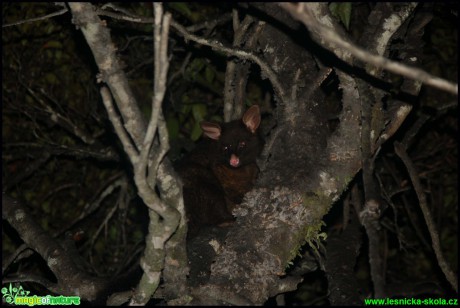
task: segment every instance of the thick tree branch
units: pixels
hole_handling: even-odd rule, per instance
[[[71,296],[80,296],[84,299],[90,301],[94,300],[98,297],[98,293],[105,288],[107,281],[96,277],[92,277],[80,269],[75,262],[79,257],[66,250],[39,225],[34,217],[30,216],[30,211],[20,202],[2,193],[2,219],[7,220],[29,247],[36,252],[46,261],[48,266],[57,279],[56,283],[42,279],[38,281],[51,291],[64,295]],[[28,278],[22,277],[21,281],[28,281]]]
[[[99,69],[101,81],[106,82],[113,96],[118,109],[123,119],[123,125],[130,137],[134,141],[136,149],[141,149],[146,127],[145,121],[130,88],[126,77],[118,60],[116,53],[116,48],[112,42],[109,31],[104,25],[96,14],[91,4],[87,3],[68,3],[74,17],[75,22],[80,28],[93,54]]]

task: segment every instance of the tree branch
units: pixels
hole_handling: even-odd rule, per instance
[[[263,73],[265,73],[271,82],[279,96],[281,100],[284,98],[285,90],[278,79],[278,77],[274,70],[264,61],[259,57],[252,53],[242,50],[233,48],[225,47],[221,42],[217,41],[213,41],[202,38],[190,33],[181,25],[173,20],[171,22],[171,26],[177,30],[185,39],[194,41],[202,45],[208,46],[215,50],[222,52],[229,56],[235,56],[239,58],[249,60],[259,65]]]
[[[154,191],[155,183],[149,183],[148,178],[156,179],[158,167],[164,156],[169,146],[168,142],[163,139],[160,144],[160,148],[153,159],[154,164],[148,168],[149,157],[154,138],[157,133],[158,123],[161,112],[161,106],[166,89],[167,74],[169,63],[167,56],[168,35],[171,16],[168,12],[164,15],[162,3],[154,3],[155,26],[154,31],[154,94],[152,98],[152,109],[151,118],[144,139],[139,161],[134,166],[134,178],[139,191],[139,195],[149,207],[150,220],[149,225],[149,232],[146,242],[146,248],[141,263],[144,273],[138,286],[135,291],[130,303],[132,305],[146,304],[159,286],[161,274],[164,267],[165,254],[165,244],[178,227],[181,215],[174,207],[166,205]],[[146,170],[150,171],[148,176]]]
[[[107,89],[102,89],[103,100],[114,126],[133,165],[134,171],[134,179],[140,196],[149,209],[150,220],[149,231],[146,241],[145,257],[141,259],[141,266],[144,270],[144,274],[131,300],[131,304],[145,304],[158,287],[165,260],[165,244],[178,227],[181,215],[172,204],[165,204],[159,197],[155,191],[157,170],[169,146],[166,130],[163,126],[158,124],[161,111],[161,105],[166,89],[166,79],[169,63],[167,56],[167,48],[170,14],[163,14],[162,5],[158,3],[154,5],[155,16],[154,39],[155,61],[155,74],[154,95],[152,99],[152,112],[150,121],[146,130],[142,115],[128,85],[126,78],[122,72],[118,61],[114,53],[115,49],[108,32],[102,25],[91,4],[77,3],[69,3],[70,7],[77,23],[81,26],[82,31],[93,52],[97,64],[101,72],[101,76],[110,88],[113,94],[123,121],[116,113]],[[159,135],[160,143],[154,158],[150,160],[152,152],[151,147],[156,142],[155,135]],[[148,166],[151,161],[155,164]],[[175,180],[171,177],[170,181]]]
[[[31,18],[29,19],[11,23],[9,24],[2,25],[2,28],[7,28],[7,27],[19,25],[27,23],[34,22],[47,19],[52,17],[57,16],[64,14],[69,11],[68,10],[67,7],[66,8],[63,2],[61,3],[54,3],[58,5],[64,6],[64,8],[56,12],[51,13],[40,17]]]
[[[403,144],[398,142],[395,142],[394,146],[396,154],[401,158],[406,167],[420,203],[420,207],[424,216],[432,242],[432,246],[440,267],[446,278],[457,293],[458,291],[458,282],[457,277],[448,264],[443,255],[439,238],[439,234],[427,203],[425,193],[423,189],[416,169],[408,155]]]
[[[441,78],[432,75],[420,69],[412,67],[393,61],[381,56],[372,54],[348,41],[345,40],[334,31],[322,20],[316,18],[313,11],[316,9],[317,4],[306,4],[300,3],[296,5],[289,3],[279,3],[280,6],[287,11],[295,18],[299,20],[306,25],[311,32],[313,32],[320,43],[333,52],[342,60],[349,62],[349,56],[352,55],[358,59],[367,63],[384,69],[389,71],[421,82],[425,84],[453,94],[458,95],[458,84],[453,83]],[[336,48],[341,48],[343,52],[337,52]]]
[[[107,280],[90,276],[79,268],[75,261],[79,258],[64,248],[40,226],[35,218],[30,215],[30,211],[21,203],[3,193],[2,196],[2,218],[8,221],[27,245],[41,256],[57,279],[56,283],[42,279],[38,281],[51,291],[56,292],[62,295],[73,296],[78,292],[79,296],[87,300],[92,301],[96,299],[99,293],[106,286]],[[28,278],[23,277],[22,281],[28,280]]]

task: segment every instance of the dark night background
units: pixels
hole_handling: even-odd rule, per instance
[[[87,271],[99,276],[110,276],[134,267],[142,253],[148,218],[147,211],[138,197],[131,178],[132,172],[99,96],[99,86],[96,82],[97,67],[84,39],[71,22],[70,13],[51,18],[2,28],[2,183],[3,191],[23,202],[45,230],[56,237],[73,236],[79,253],[86,262],[81,266]],[[431,241],[406,169],[394,152],[393,141],[400,140],[419,118],[426,117],[426,122],[418,131],[408,152],[418,171],[439,235],[444,254],[455,273],[458,269],[458,98],[443,91],[423,86],[410,115],[396,134],[383,146],[376,163],[375,172],[385,206],[380,222],[385,235],[382,250],[386,264],[386,281],[396,289],[390,290],[395,297],[432,297],[451,298],[457,296],[444,278],[431,247]],[[174,162],[191,150],[201,134],[199,122],[204,119],[222,121],[223,93],[226,58],[210,49],[185,42],[177,32],[171,31],[169,51],[171,59],[163,108],[172,147],[167,156]],[[151,25],[106,18],[130,84],[145,116],[149,118],[152,90],[152,48]],[[425,29],[421,68],[437,76],[456,82],[458,71],[458,31],[457,3],[422,3],[414,14],[430,13],[434,16]],[[188,26],[230,14],[234,4],[188,3],[165,3],[165,10],[172,12],[174,20]],[[294,305],[328,305],[327,280],[323,271],[318,269],[306,275],[298,291],[287,294],[285,302]],[[276,105],[271,86],[253,66],[247,86],[246,106],[257,104],[262,108],[262,128],[268,130]],[[45,15],[58,10],[50,3],[2,3],[3,24]],[[359,174],[325,218],[324,231],[331,237],[344,231],[344,203],[350,202],[350,188],[362,189]],[[2,278],[13,277],[18,274],[52,277],[41,257],[33,254],[3,269]],[[368,297],[372,292],[367,247],[362,245],[354,270],[362,298]],[[322,86],[326,96],[325,112],[332,115],[329,122],[333,130],[336,113],[340,111],[340,95],[336,78],[332,74]],[[5,261],[23,243],[16,233],[5,221],[2,225],[2,257]],[[358,35],[372,4],[353,2],[348,33]],[[231,17],[209,33],[201,33],[230,45],[232,40]],[[139,15],[151,17],[151,4],[126,4],[126,8]],[[46,292],[38,284],[29,283],[22,286],[40,293]],[[401,81],[399,76],[392,76],[393,91]],[[114,185],[119,181],[127,179],[128,187]],[[52,111],[61,115],[58,119],[51,117]],[[276,300],[272,299],[266,304],[274,305]],[[351,209],[349,215],[356,215]]]

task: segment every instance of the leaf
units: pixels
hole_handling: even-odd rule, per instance
[[[49,25],[45,28],[46,34],[51,34],[54,30],[55,32],[55,25],[51,23],[49,23]]]
[[[334,2],[329,5],[329,8],[333,16],[334,16],[340,20],[344,25],[347,30],[349,30],[350,20],[351,16],[352,4],[351,2],[339,2],[341,3]]]
[[[169,136],[170,139],[172,140],[177,138],[179,134],[179,121],[177,118],[173,116],[169,116],[166,121],[167,128]]]
[[[199,123],[200,122],[204,119],[207,114],[207,106],[204,104],[193,104],[192,107],[192,112],[194,120]]]
[[[199,122],[195,122],[195,123],[192,129],[190,138],[191,138],[192,141],[195,141],[199,139],[202,133],[202,130]]]
[[[175,10],[183,15],[188,17],[192,15],[192,13],[189,7],[187,2],[172,2],[168,4],[170,8]]]
[[[197,11],[195,7],[196,5],[190,3],[184,2],[168,2],[168,7],[178,12],[188,19],[192,22],[195,23],[204,18],[203,17],[203,16],[207,16],[209,15],[204,12],[199,10]]]
[[[185,71],[185,77],[188,79],[193,81],[194,80],[198,77],[199,73],[203,68],[206,64],[207,63],[203,60],[205,59],[198,58],[196,59],[194,59],[187,67]]]
[[[210,84],[214,81],[215,76],[215,72],[214,71],[211,67],[207,66],[205,69],[205,77],[206,81]]]
[[[61,42],[54,40],[50,40],[45,43],[43,47],[46,48],[51,48],[62,49],[63,46]]]
[[[192,108],[190,102],[190,98],[187,96],[182,96],[182,103],[183,103],[180,107],[179,113],[184,116],[187,117],[191,111]]]

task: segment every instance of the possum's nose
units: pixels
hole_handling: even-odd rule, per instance
[[[240,163],[239,157],[234,154],[232,154],[230,158],[230,161],[229,162],[232,167],[238,167]]]

